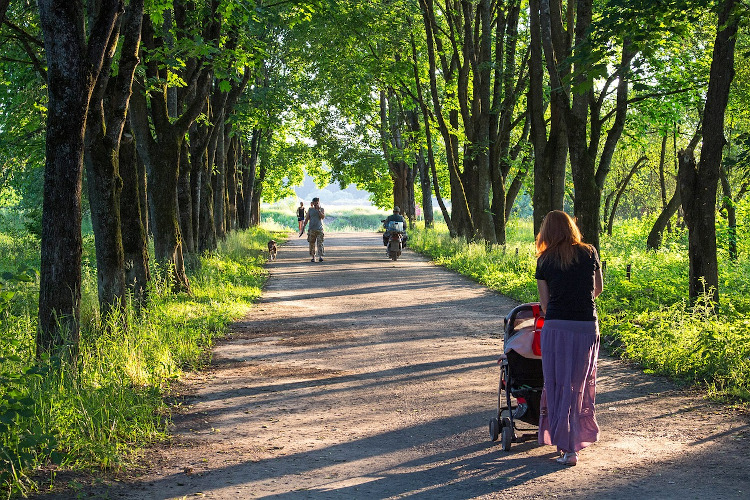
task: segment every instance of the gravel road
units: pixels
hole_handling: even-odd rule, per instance
[[[215,499],[273,498],[290,499],[455,499],[494,498],[661,499],[750,498],[750,419],[746,413],[704,400],[700,393],[682,390],[663,379],[645,375],[609,357],[600,359],[597,406],[602,440],[582,452],[579,466],[566,468],[554,462],[554,449],[531,442],[513,445],[508,453],[489,440],[488,420],[496,414],[502,320],[516,302],[444,269],[409,251],[396,262],[388,261],[378,233],[328,233],[325,263],[310,263],[305,239],[293,237],[279,249],[278,261],[268,264],[271,275],[260,303],[214,349],[211,369],[187,376],[184,385],[185,402],[175,413],[172,442],[146,451],[140,476],[126,481],[105,480],[89,494],[122,499],[210,498]]]

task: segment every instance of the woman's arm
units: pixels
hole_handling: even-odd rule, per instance
[[[546,313],[546,310],[549,298],[549,289],[546,280],[539,280],[538,278],[537,283],[539,299],[543,313]]]
[[[602,271],[601,267],[595,271],[594,278],[594,298],[600,295],[603,290],[603,280]]]

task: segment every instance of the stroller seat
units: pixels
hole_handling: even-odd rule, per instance
[[[538,432],[516,434],[516,421],[521,421],[537,427],[539,423],[541,392],[544,384],[539,336],[543,320],[540,303],[528,303],[515,307],[504,319],[504,351],[499,361],[502,369],[498,393],[498,410],[497,417],[490,420],[490,440],[495,441],[502,435],[501,445],[504,451],[509,451],[512,442],[522,442],[538,438]],[[516,399],[514,406],[511,398]]]

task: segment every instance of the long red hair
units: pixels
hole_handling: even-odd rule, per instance
[[[592,250],[590,245],[582,242],[582,237],[574,219],[564,212],[559,210],[555,210],[548,213],[545,217],[536,238],[537,257],[543,261],[550,259],[562,270],[567,270],[578,261],[579,249],[584,249],[590,254]]]

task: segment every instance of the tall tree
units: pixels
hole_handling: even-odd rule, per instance
[[[603,56],[603,50],[592,45],[592,23],[594,16],[594,4],[592,0],[579,0],[575,2],[575,15],[573,11],[573,2],[568,3],[564,19],[561,0],[541,0],[541,14],[542,38],[552,92],[558,95],[564,118],[574,188],[574,213],[585,240],[598,248],[601,195],[605,180],[609,172],[613,155],[624,128],[627,115],[630,67],[637,50],[626,34],[608,31],[608,36],[618,38],[619,59],[597,94],[594,85],[595,76],[607,70],[596,59]],[[575,57],[571,79],[572,86],[568,89],[563,85],[565,68],[569,67],[573,54],[570,50],[571,33],[574,35]],[[610,89],[615,83],[615,100],[610,111],[606,109]],[[554,42],[563,38],[567,39],[564,44]],[[604,128],[611,120],[611,124],[605,135]],[[604,145],[600,145],[602,138],[606,135]]]
[[[493,11],[490,2],[460,1],[437,14],[433,0],[420,0],[426,40],[430,79],[430,91],[434,112],[445,147],[451,182],[452,220],[459,235],[472,239],[479,238],[492,243],[496,242],[494,218],[491,208],[490,128],[493,51],[492,42]],[[444,98],[439,89],[437,74],[441,75],[446,92]],[[467,140],[461,146],[458,134],[460,130]]]
[[[84,156],[92,221],[95,239],[98,293],[101,317],[106,317],[117,310],[122,321],[125,317],[124,313],[126,294],[126,286],[121,225],[120,200],[123,183],[119,166],[121,137],[124,130],[132,87],[133,78],[137,65],[144,5],[143,0],[131,0],[124,15],[118,22],[110,40],[110,46],[105,57],[101,75],[94,90],[94,98],[89,108],[86,130],[86,151]],[[113,78],[109,77],[118,43],[118,34],[122,35],[123,41],[120,48],[117,75]]]
[[[705,108],[703,128],[703,140],[700,160],[696,166],[694,160],[681,162],[679,173],[680,195],[689,232],[689,256],[690,260],[689,295],[694,300],[704,294],[715,303],[719,302],[718,285],[718,263],[716,249],[716,199],[723,151],[726,141],[724,134],[724,117],[734,73],[734,57],[739,20],[737,0],[724,0],[719,3],[718,27],[714,45]]]
[[[39,0],[39,11],[44,40],[47,65],[49,103],[48,107],[40,275],[39,322],[37,337],[37,353],[41,354],[69,344],[75,352],[79,337],[79,315],[80,311],[82,238],[81,233],[81,197],[85,130],[90,101],[118,18],[122,12],[122,2],[118,0],[103,0],[94,21],[87,26],[83,0]]]
[[[535,234],[539,230],[543,219],[550,210],[562,210],[565,190],[565,177],[568,141],[565,117],[566,104],[564,91],[569,87],[563,79],[550,78],[549,104],[545,104],[544,73],[545,66],[549,69],[549,59],[545,56],[556,53],[561,58],[567,58],[571,49],[570,37],[566,35],[553,38],[548,1],[529,0],[529,9],[530,49],[528,106],[531,129],[531,140],[534,152],[533,214]],[[565,79],[569,67],[563,66],[551,72],[552,77],[558,76]],[[548,105],[550,110],[549,131],[545,122],[545,116]],[[557,18],[561,17],[558,1],[558,9],[553,11]],[[542,16],[542,6],[545,10]]]
[[[166,269],[170,269],[175,289],[189,291],[180,229],[177,191],[181,156],[186,135],[194,120],[203,112],[212,80],[211,66],[206,51],[197,46],[193,48],[192,60],[187,63],[181,76],[186,85],[182,93],[182,110],[171,109],[176,115],[170,115],[169,96],[170,68],[162,65],[157,56],[170,50],[166,36],[159,36],[155,31],[152,19],[147,16],[143,22],[143,44],[148,51],[146,66],[146,75],[153,90],[145,88],[143,80],[131,99],[133,111],[131,118],[139,155],[146,166],[149,182],[149,202],[156,260]],[[218,12],[219,0],[212,0],[211,4],[205,7],[198,25],[179,26],[180,30],[196,30],[203,43],[218,44],[220,23]],[[178,24],[187,17],[188,4],[181,0],[174,3],[175,9],[183,11],[174,16]],[[173,29],[166,25],[165,30]]]

